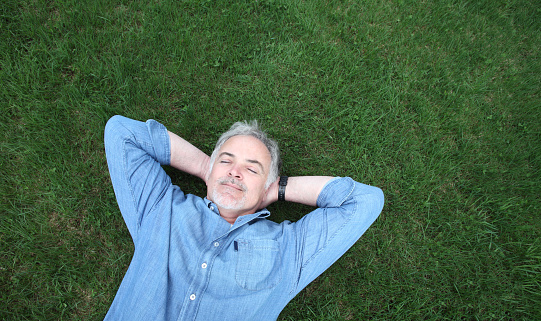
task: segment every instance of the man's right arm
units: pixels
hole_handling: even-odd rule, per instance
[[[177,169],[200,178],[206,182],[207,178],[210,160],[210,157],[194,146],[182,138],[172,132],[168,131],[171,149],[171,156],[170,165]]]
[[[141,122],[117,115],[111,118],[105,127],[104,138],[107,161],[111,179],[119,207],[129,230],[135,241],[137,237],[140,225],[146,216],[163,196],[165,192],[171,185],[171,181],[160,165],[170,165],[170,143],[166,128],[161,124],[152,120]]]
[[[105,143],[108,165],[118,204],[131,234],[135,238],[140,224],[146,214],[162,196],[165,191],[172,182],[160,165],[169,165],[178,169],[206,180],[210,158],[204,153],[188,142],[177,135],[169,131],[161,124],[152,120],[145,122],[136,121],[122,116],[114,116],[108,122],[105,129]]]

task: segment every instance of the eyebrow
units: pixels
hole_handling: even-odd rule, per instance
[[[257,160],[247,159],[246,161],[249,163],[256,164],[260,169],[262,173],[265,173],[264,168],[262,164],[262,163]],[[226,156],[228,156],[233,158],[237,157],[233,154],[228,152],[223,152],[219,154],[218,158],[220,158],[225,155]]]

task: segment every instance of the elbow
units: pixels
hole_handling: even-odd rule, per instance
[[[373,187],[373,191],[372,196],[374,202],[376,206],[376,207],[380,208],[380,211],[383,207],[384,203],[384,195],[383,191],[379,188],[377,187]]]
[[[116,137],[118,137],[120,133],[120,130],[123,128],[122,123],[124,119],[127,119],[124,117],[119,115],[115,115],[108,120],[105,126],[104,133],[104,142],[106,146],[114,141]]]
[[[118,150],[122,140],[122,137],[125,137],[130,134],[125,131],[127,130],[124,125],[127,119],[127,118],[119,115],[115,115],[108,120],[105,126],[104,133],[104,145],[106,154],[114,153],[115,150]]]
[[[377,213],[378,217],[384,206],[384,195],[383,191],[379,188],[375,187],[375,190],[373,198],[374,205],[378,214]]]
[[[361,216],[370,221],[374,222],[381,213],[384,206],[384,193],[380,188],[372,186],[366,185],[362,185],[362,192],[357,196],[359,197],[356,202],[357,205],[356,208],[359,212]]]
[[[104,132],[106,137],[110,135],[116,131],[115,129],[118,128],[124,117],[119,115],[114,115],[116,116],[112,116],[106,123]]]
[[[365,195],[364,204],[366,219],[372,223],[378,218],[382,211],[384,206],[384,196],[383,192],[380,188],[374,187],[370,193]]]

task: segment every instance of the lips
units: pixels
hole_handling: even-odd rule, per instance
[[[243,188],[235,184],[229,183],[224,183],[226,184],[221,184],[231,188],[241,191],[245,191],[242,189]]]
[[[242,192],[246,191],[246,187],[241,183],[236,181],[237,180],[227,178],[223,178],[219,180],[218,179],[218,183],[222,185]]]

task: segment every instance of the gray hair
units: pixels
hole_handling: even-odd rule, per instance
[[[214,149],[211,155],[209,173],[212,171],[218,152],[225,142],[232,137],[241,135],[254,137],[261,141],[267,148],[271,157],[271,161],[270,168],[265,186],[267,189],[278,177],[281,165],[280,152],[277,142],[267,136],[265,132],[260,129],[257,120],[253,120],[248,123],[247,121],[234,123],[229,130],[223,133],[218,140]]]

